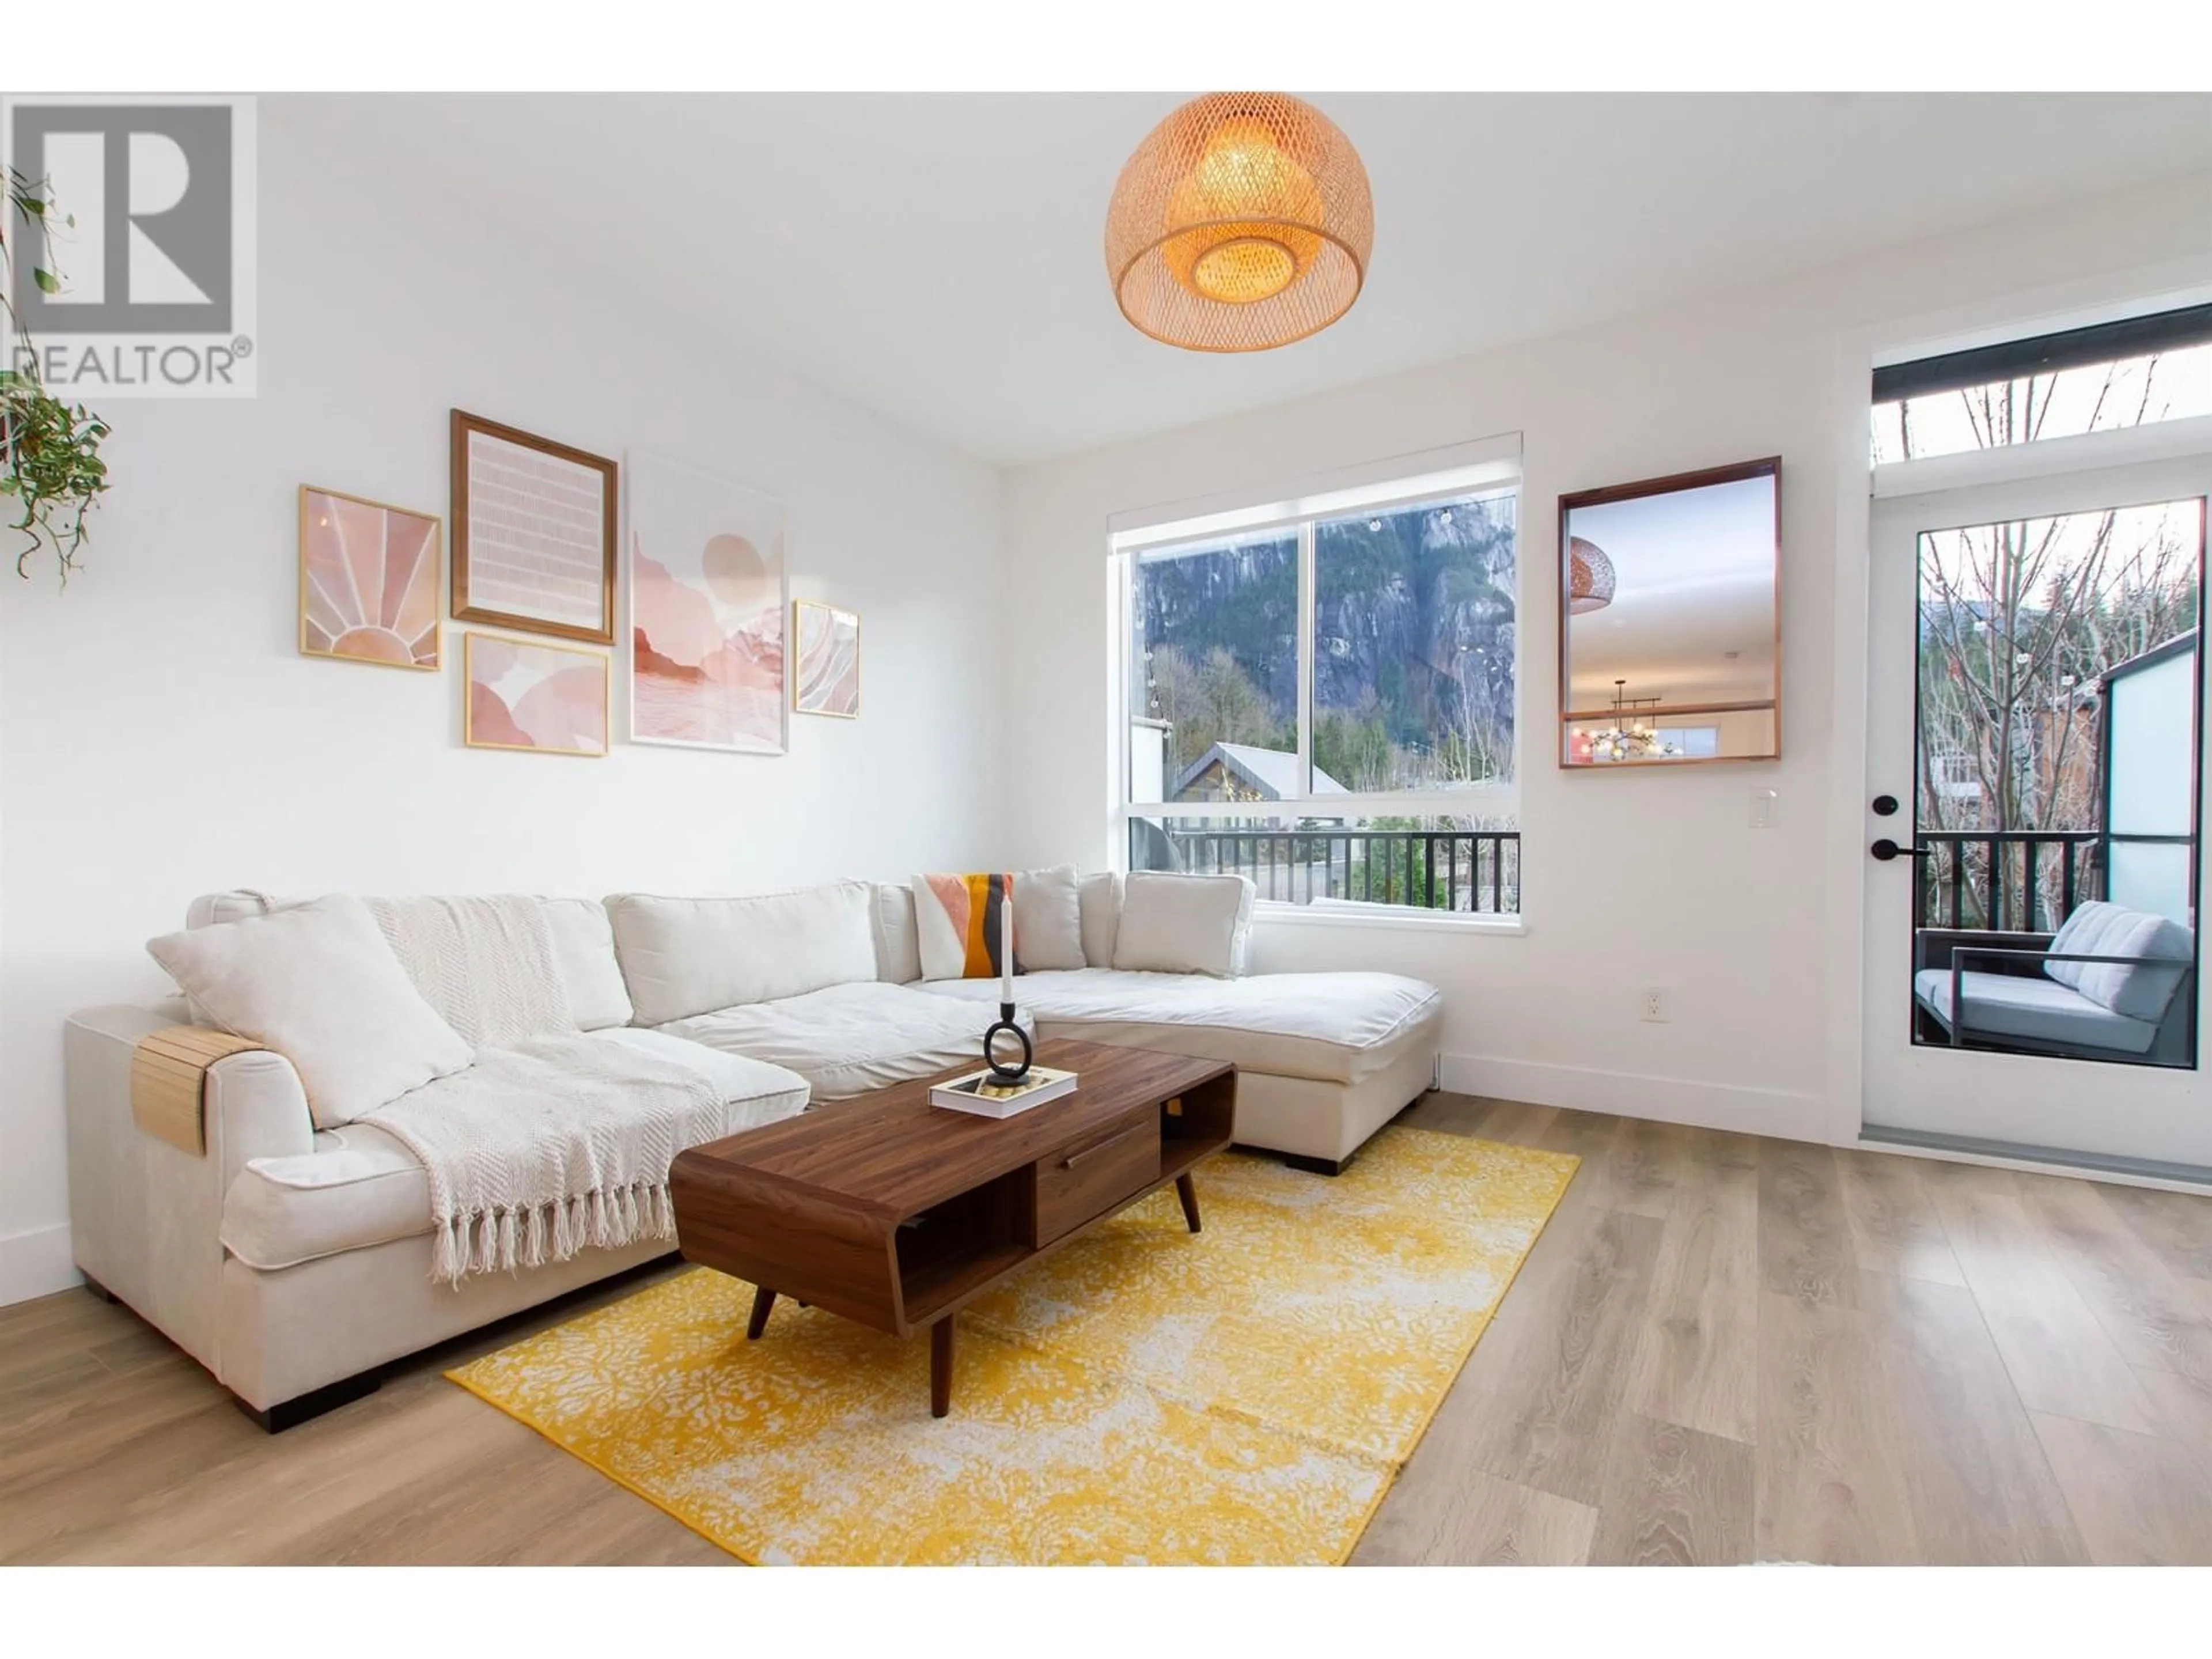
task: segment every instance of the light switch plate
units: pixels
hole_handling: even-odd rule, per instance
[[[1777,816],[1778,792],[1771,789],[1755,789],[1751,792],[1749,808],[1749,827],[1754,830],[1766,830],[1774,827]]]

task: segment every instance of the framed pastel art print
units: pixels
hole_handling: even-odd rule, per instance
[[[456,410],[451,411],[451,484],[453,537],[452,612],[454,619],[600,644],[614,642],[618,470],[614,461]]]
[[[858,718],[860,706],[860,618],[857,613],[822,603],[801,600],[794,603],[793,624],[794,668],[793,678],[793,708],[799,713],[850,719]]]
[[[441,667],[440,592],[442,582],[441,522],[436,517],[314,486],[301,485],[299,491],[299,645],[303,655],[431,671]]]
[[[786,653],[787,587],[782,503],[770,496],[658,455],[629,453],[630,735],[634,741],[758,755],[781,755],[787,747]]]
[[[610,658],[602,653],[471,632],[465,635],[465,702],[463,738],[467,746],[597,757],[606,756],[610,746]]]

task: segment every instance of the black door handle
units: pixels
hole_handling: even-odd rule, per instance
[[[1878,861],[1890,861],[1901,856],[1910,858],[1928,858],[1933,856],[1933,849],[1924,849],[1915,847],[1903,847],[1891,838],[1884,837],[1873,842],[1869,849],[1871,856]]]

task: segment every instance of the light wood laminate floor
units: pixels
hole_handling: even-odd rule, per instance
[[[1583,1167],[1356,1555],[1360,1563],[2212,1563],[2212,1200],[1433,1093],[1402,1116],[1409,1125],[1579,1153]],[[127,1311],[80,1290],[0,1310],[0,1561],[719,1563],[720,1551],[439,1376],[441,1369],[591,1304],[542,1310],[410,1364],[370,1397],[276,1437],[254,1428],[201,1370]]]

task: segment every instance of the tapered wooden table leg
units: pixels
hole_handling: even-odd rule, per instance
[[[944,1418],[949,1414],[954,1356],[954,1316],[948,1314],[931,1328],[931,1407],[933,1418]]]
[[[1175,1183],[1188,1231],[1193,1234],[1201,1231],[1200,1216],[1191,1173],[1186,1172],[1177,1176]]]
[[[749,1340],[757,1340],[763,1334],[776,1296],[775,1291],[761,1285],[757,1290],[745,1334]]]

